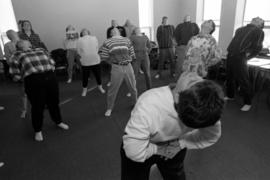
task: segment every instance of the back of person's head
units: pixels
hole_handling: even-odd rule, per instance
[[[168,18],[167,16],[163,16],[162,19],[162,24],[165,25],[167,24]]]
[[[18,41],[19,39],[17,32],[16,32],[13,30],[8,30],[6,33],[7,36],[9,40],[14,41]]]
[[[117,21],[113,19],[112,21],[111,19],[111,26],[113,27],[117,27],[118,26],[118,22]]]
[[[86,36],[87,35],[91,35],[90,30],[89,30],[85,28],[83,28],[80,33],[80,37]]]
[[[191,19],[190,15],[186,15],[184,18],[184,22],[190,22],[191,20]]]
[[[16,44],[16,50],[19,51],[25,51],[31,49],[31,43],[29,41],[25,40],[19,40]]]
[[[196,129],[208,127],[214,125],[221,117],[224,108],[224,104],[225,104],[223,91],[221,87],[214,82],[209,80],[204,80],[198,82],[194,84],[189,88],[185,90],[180,92],[179,97],[179,101],[176,105],[176,109],[179,117],[182,122],[188,127]]]
[[[119,36],[120,34],[120,32],[118,28],[113,28],[111,31],[111,36]]]
[[[259,17],[256,17],[252,19],[251,24],[252,24],[258,27],[259,28],[263,29],[264,27],[264,20],[263,19]]]
[[[71,31],[75,31],[75,27],[71,25],[68,25],[65,30],[67,31],[65,32]]]

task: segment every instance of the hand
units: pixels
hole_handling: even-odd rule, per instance
[[[181,149],[180,145],[178,141],[172,141],[167,144],[163,145],[159,145],[158,147],[157,154],[158,154],[165,158],[165,160],[172,159]]]

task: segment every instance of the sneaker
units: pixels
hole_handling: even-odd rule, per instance
[[[234,98],[232,98],[225,96],[224,99],[225,101],[234,100]]]
[[[103,94],[106,92],[102,87],[101,85],[99,86],[98,87],[99,91]]]
[[[20,115],[21,118],[25,118],[27,113],[26,109],[25,111],[24,109],[21,113],[21,117]]]
[[[72,81],[72,79],[68,79],[67,83],[71,83]]]
[[[127,93],[126,97],[127,95],[127,97],[131,97],[131,93]]]
[[[105,113],[106,118],[107,117],[111,116],[111,114],[112,110],[110,109],[108,109]]]
[[[81,96],[85,97],[87,93],[87,88],[83,88],[83,91]]]
[[[41,130],[40,132],[36,132],[35,135],[35,137],[34,137],[36,141],[40,141],[39,142],[43,141],[43,136]]]
[[[251,109],[251,105],[249,105],[245,104],[241,109],[241,111],[246,112],[250,110]]]
[[[110,81],[107,83],[107,87],[110,87],[111,86],[111,82]]]
[[[66,124],[62,122],[56,125],[58,126],[58,127],[64,130],[68,130],[69,128],[70,127]]]
[[[144,73],[141,68],[139,71],[140,74],[144,74]]]
[[[159,79],[160,77],[159,73],[158,75],[157,73],[155,76],[156,79]]]
[[[4,166],[4,162],[0,162],[0,167]]]
[[[2,106],[0,106],[0,111],[6,109]]]

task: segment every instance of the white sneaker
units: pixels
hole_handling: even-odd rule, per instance
[[[160,77],[159,73],[158,75],[157,73],[155,76],[156,79],[159,79]]]
[[[127,95],[127,97],[131,97],[131,93],[127,93],[126,97]]]
[[[102,87],[102,85],[99,85],[98,87],[99,91],[103,94],[106,92]]]
[[[234,100],[234,98],[232,98],[225,96],[224,99],[226,101],[230,100]]]
[[[110,81],[107,83],[107,87],[110,87],[111,86],[111,82]]]
[[[0,167],[4,166],[4,162],[0,162]]]
[[[64,130],[68,130],[69,128],[70,127],[66,124],[62,122],[58,124],[57,125],[57,126]]]
[[[72,79],[68,79],[67,83],[71,83],[72,81]]]
[[[140,74],[144,74],[144,73],[141,68],[139,71]]]
[[[24,109],[21,113],[21,117],[20,115],[21,118],[25,118],[27,113],[26,109],[25,111]]]
[[[108,109],[105,113],[106,118],[107,117],[111,116],[111,114],[112,110],[110,109]]]
[[[36,132],[35,135],[35,140],[41,142],[39,141],[43,141],[43,136],[41,130],[40,132]]]
[[[83,91],[81,96],[85,97],[87,93],[87,88],[83,88]]]
[[[249,105],[245,104],[241,109],[241,111],[246,112],[250,110],[251,109],[251,105]]]
[[[2,106],[0,106],[0,111],[6,109]]]

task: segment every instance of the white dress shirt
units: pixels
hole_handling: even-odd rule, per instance
[[[219,120],[214,126],[198,129],[193,129],[186,126],[180,121],[174,106],[174,101],[172,92],[169,86],[163,86],[165,87],[155,88],[147,91],[140,96],[132,112],[128,123],[125,129],[125,134],[123,137],[123,147],[127,156],[132,160],[138,162],[143,162],[153,155],[157,153],[157,144],[178,139],[180,143],[181,148],[196,149],[208,147],[216,142],[221,135],[221,123]]]

